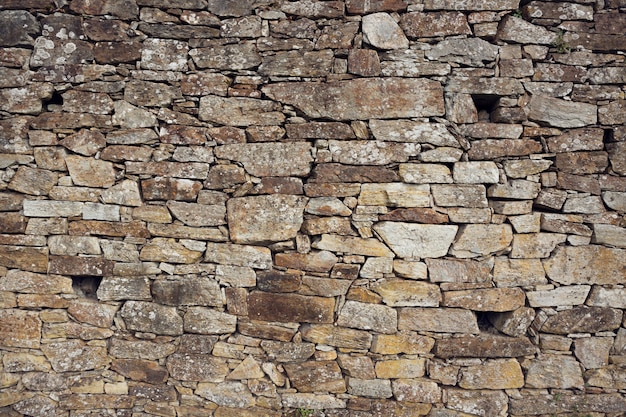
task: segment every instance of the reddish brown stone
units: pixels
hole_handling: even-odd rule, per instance
[[[409,38],[433,37],[457,35],[467,35],[471,33],[465,14],[458,12],[434,12],[430,13],[417,12],[404,14],[399,24]]]
[[[114,262],[102,258],[96,257],[62,256],[50,256],[49,273],[71,276],[108,276],[113,274],[113,268]]]
[[[340,197],[357,196],[360,192],[360,184],[348,183],[308,183],[304,185],[304,192],[309,197]]]
[[[299,195],[303,194],[302,180],[300,178],[288,177],[267,177],[262,179],[260,184],[255,187],[251,192],[251,194],[276,194]]]
[[[166,382],[168,377],[168,371],[163,367],[158,365],[158,363],[153,361],[138,359],[115,359],[111,364],[111,369],[132,380],[145,382],[153,384],[162,384]]]
[[[574,49],[581,46],[588,50],[613,52],[613,51],[626,49],[626,38],[621,34],[586,33],[582,32],[566,32],[563,39],[566,45]]]
[[[557,187],[561,189],[578,191],[591,193],[595,195],[600,195],[601,189],[598,179],[589,176],[568,174],[563,172],[558,172],[557,177]]]
[[[178,145],[201,145],[205,143],[207,139],[207,130],[204,128],[193,127],[178,125],[169,125],[162,128],[160,134],[160,140],[162,143],[166,143]]]
[[[574,152],[572,153],[559,153],[556,157],[556,167],[562,172],[572,174],[583,174],[603,173],[608,165],[608,154],[605,152]]]
[[[379,221],[393,221],[410,222],[432,224],[440,224],[447,223],[449,220],[447,215],[428,208],[400,208],[392,211],[386,214],[379,216]]]
[[[44,130],[61,129],[76,129],[93,127],[110,128],[111,124],[111,115],[100,115],[85,113],[72,113],[50,112],[44,112],[31,121],[31,128]]]
[[[17,212],[10,212],[8,213],[4,213],[2,222],[0,222],[0,233],[22,234],[25,232],[27,223],[27,218],[23,216]]]
[[[388,168],[380,166],[349,166],[332,163],[327,164],[320,164],[316,165],[309,181],[316,183],[345,183],[356,182],[360,183],[367,182],[382,183],[400,181],[398,174],[392,170]]]
[[[381,70],[380,61],[378,54],[375,50],[363,49],[351,49],[348,58],[348,71],[353,74],[369,77],[378,76]]]
[[[298,329],[283,327],[278,325],[258,322],[238,322],[238,330],[241,334],[252,337],[286,342],[291,341],[297,330]]]
[[[275,294],[260,292],[255,292],[249,295],[248,304],[249,315],[251,319],[268,321],[289,322],[322,323],[332,323],[334,316],[334,299],[330,298],[305,296],[294,294]]]

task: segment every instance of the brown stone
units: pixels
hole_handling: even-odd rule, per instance
[[[156,302],[170,306],[189,305],[211,306],[218,307],[222,307],[222,296],[217,281],[207,277],[188,277],[184,280],[173,280],[159,279],[154,281],[152,285],[152,293]]]
[[[573,247],[558,247],[551,258],[543,262],[547,274],[549,278],[563,285],[576,284],[594,284],[598,285],[611,284],[617,284],[624,270],[626,261],[624,250],[594,245],[589,246]]]
[[[29,348],[39,348],[41,335],[42,323],[37,312],[31,311],[26,311],[10,309],[4,309],[0,311],[0,340],[3,346]]]
[[[381,73],[380,60],[376,51],[363,49],[351,49],[348,56],[348,71],[353,74],[368,77],[377,76]]]
[[[497,359],[487,361],[480,365],[470,366],[462,369],[459,387],[466,389],[505,389],[520,388],[524,386],[524,375],[518,362],[514,359]]]
[[[404,14],[400,23],[401,27],[409,38],[419,38],[470,34],[471,32],[465,14],[458,12],[436,12],[432,13],[416,12]]]
[[[26,230],[27,222],[27,218],[16,212],[3,213],[3,220],[0,224],[0,233],[20,234],[24,234]]]
[[[435,351],[435,355],[442,358],[465,357],[498,358],[499,357],[517,357],[531,355],[535,354],[536,348],[527,338],[516,338],[494,335],[484,333],[477,336],[463,336],[459,338],[451,338],[441,339],[436,342]]]
[[[170,335],[174,336],[182,334],[183,330],[183,321],[174,307],[167,307],[154,303],[139,301],[127,301],[121,309],[121,316],[124,320],[128,329],[143,332],[148,332],[157,334]]]
[[[379,216],[379,221],[391,221],[410,222],[432,224],[442,224],[448,222],[448,217],[447,215],[428,208],[399,208],[401,209],[396,209],[386,214]]]
[[[302,274],[295,271],[287,271],[285,272],[277,270],[272,270],[268,271],[259,271],[257,274],[257,287],[259,290],[267,292],[282,293],[296,292],[300,289]]]
[[[20,166],[8,185],[9,189],[23,193],[33,195],[48,195],[53,186],[57,185],[58,175],[52,171],[24,166]]]
[[[100,408],[123,409],[129,409],[133,407],[134,402],[134,398],[130,396],[109,394],[68,394],[60,397],[59,402],[59,408],[67,410],[91,410]]]
[[[511,399],[509,411],[513,414],[518,415],[547,415],[555,413],[591,413],[595,412],[602,413],[620,413],[626,406],[626,400],[620,395],[616,393],[614,394],[574,394],[534,395]]]
[[[56,342],[42,345],[41,349],[49,360],[53,369],[57,372],[71,372],[84,371],[96,369],[102,369],[110,363],[104,346],[91,346],[80,340],[69,340],[67,341]]]
[[[112,361],[111,366],[112,370],[134,381],[140,381],[155,384],[162,384],[166,382],[168,375],[167,370],[156,362],[142,359],[117,359]]]
[[[324,117],[336,120],[347,120],[377,118],[417,117],[442,115],[444,111],[443,94],[440,84],[426,80],[411,80],[396,78],[387,78],[372,80],[362,79],[323,84],[311,83],[279,83],[266,86],[263,90],[270,98],[294,105],[311,117],[319,118]],[[383,105],[381,102],[372,101],[372,97],[385,97],[391,101]],[[332,104],[323,108],[318,106],[319,102],[327,102]],[[344,99],[348,96],[353,97],[349,103]]]
[[[312,362],[303,362],[292,364],[285,364],[284,368],[293,386],[300,392],[326,392],[339,393],[347,391],[345,383],[341,371],[336,361],[314,361]]]
[[[164,177],[157,177],[141,181],[141,188],[144,199],[149,200],[170,200],[193,201],[197,198],[198,193],[202,187],[202,183],[187,179],[183,179]]]
[[[310,342],[343,348],[354,349],[369,349],[372,342],[372,337],[368,332],[329,325],[305,325],[301,330],[303,339]]]
[[[69,235],[91,235],[114,236],[122,237],[129,236],[146,238],[150,236],[145,223],[140,221],[133,221],[126,223],[120,223],[107,221],[86,220],[82,221],[74,221],[69,224]]]
[[[305,296],[294,294],[276,294],[260,292],[254,292],[249,295],[248,302],[248,309],[250,318],[258,320],[270,321],[287,322],[322,323],[332,323],[334,310],[334,300],[329,298]]]
[[[496,312],[511,311],[523,306],[525,302],[525,294],[520,288],[498,288],[496,289],[481,289],[471,290],[451,291],[443,292],[443,296],[442,305],[449,307],[458,307],[476,311],[492,311]]]
[[[0,245],[0,266],[11,268],[15,268],[33,272],[46,273],[48,270],[48,253],[47,249],[8,245]]]
[[[536,153],[542,153],[542,148],[541,143],[537,141],[529,139],[486,139],[472,142],[472,146],[468,153],[470,160],[489,160],[507,156],[524,156]]]
[[[470,311],[462,309],[448,308],[440,308],[438,309],[414,307],[416,308],[401,308],[398,313],[398,330],[404,330],[427,331],[435,332],[456,333],[478,333],[479,331],[475,315]]]
[[[549,317],[541,328],[541,332],[556,334],[585,333],[592,333],[615,330],[620,326],[622,319],[622,311],[615,309],[599,307],[576,306],[571,309],[558,312],[557,314]]]
[[[377,182],[392,182],[400,180],[397,173],[385,167],[371,166],[346,166],[339,164],[318,164],[313,171],[311,181],[319,183],[328,183]]]

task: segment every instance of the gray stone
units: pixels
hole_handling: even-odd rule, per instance
[[[442,308],[434,309],[432,308],[409,307],[405,308],[401,308],[398,313],[398,330],[409,330],[444,333],[470,333],[475,334],[479,333],[476,317],[471,311],[463,309],[449,308]]]
[[[184,331],[189,333],[210,334],[221,334],[234,333],[236,329],[237,317],[230,314],[203,307],[190,307],[184,315]]]
[[[566,101],[560,99],[542,96],[532,96],[528,106],[528,118],[535,121],[544,122],[552,126],[566,128],[570,128],[581,127],[597,123],[597,106],[592,104]]]
[[[626,228],[608,224],[594,224],[593,228],[592,243],[600,244],[622,248],[626,248]]]
[[[447,166],[438,164],[427,164],[429,163],[414,164],[408,163],[410,164],[400,164],[399,169],[399,174],[402,180],[407,183],[416,183],[420,184],[429,183],[452,183],[454,182],[451,171]]]
[[[168,39],[147,39],[142,43],[141,62],[141,68],[150,70],[165,71],[187,71],[187,54],[189,50],[186,42]]]
[[[305,198],[294,196],[274,194],[270,195],[230,199],[227,204],[228,210],[228,221],[231,240],[236,243],[250,243],[273,242],[287,240],[295,237],[303,222],[303,212],[307,202]]]
[[[127,301],[121,309],[121,315],[125,322],[128,329],[141,332],[153,333],[161,335],[170,335],[175,336],[183,333],[183,319],[179,316],[175,307],[167,307],[154,303],[138,301]]]
[[[337,325],[366,330],[371,330],[387,334],[396,333],[398,326],[396,311],[390,307],[374,304],[364,303],[353,301],[346,301],[338,316]]]
[[[580,305],[584,303],[592,287],[588,285],[574,285],[572,286],[565,286],[556,288],[552,290],[532,291],[526,293],[530,307],[551,307]]]
[[[278,52],[274,55],[270,55],[263,58],[263,62],[259,67],[259,73],[264,75],[275,76],[319,77],[327,76],[331,72],[334,56],[331,50],[324,50],[320,51],[290,51]]]
[[[366,15],[362,19],[362,29],[365,43],[366,42],[378,49],[404,49],[408,48],[409,44],[408,40],[400,27],[392,17],[388,13],[380,12]]]
[[[460,207],[483,208],[487,207],[488,205],[485,186],[481,184],[469,184],[465,185],[432,185],[431,188],[432,194],[436,205],[443,207]]]
[[[155,115],[149,111],[132,105],[126,101],[116,101],[114,104],[114,113],[112,119],[112,123],[119,126],[124,129],[135,129],[157,126],[157,119]],[[110,141],[110,134],[106,141]]]
[[[242,43],[228,44],[222,45],[218,44],[207,48],[191,49],[189,54],[198,68],[207,68],[227,70],[241,70],[255,67],[261,64],[261,58],[256,49],[255,45],[250,42],[244,42]]]
[[[561,389],[576,388],[581,389],[584,384],[581,368],[579,364],[574,358],[570,356],[551,354],[543,354],[539,358],[523,362],[522,364],[526,369],[526,385],[530,388],[557,388]]]
[[[458,147],[459,145],[457,140],[448,130],[444,124],[438,123],[430,123],[418,122],[407,120],[382,120],[374,119],[369,121],[369,126],[372,133],[377,140],[384,141],[404,142],[427,143],[438,146],[443,146]]]
[[[311,167],[312,157],[311,153],[312,149],[308,143],[304,142],[294,142],[292,143],[275,143],[233,144],[217,147],[215,150],[216,157],[233,161],[241,162],[250,174],[258,177],[275,176],[279,177],[288,176],[305,176],[309,174]]]
[[[380,235],[385,242],[399,257],[411,259],[432,258],[442,257],[446,255],[452,243],[456,236],[458,227],[451,225],[431,225],[407,223],[395,222],[381,222],[374,226],[374,230]]]
[[[396,162],[406,162],[409,158],[418,154],[421,148],[419,144],[411,143],[399,143],[376,141],[339,141],[329,140],[329,150],[334,162],[337,162],[348,165],[386,165]]]
[[[459,235],[449,253],[461,258],[471,258],[499,252],[507,248],[513,239],[513,233],[510,225],[489,225],[472,224],[462,226],[459,231]]]
[[[105,346],[91,346],[80,340],[71,340],[69,341],[55,342],[42,345],[41,349],[46,357],[49,359],[53,369],[57,372],[74,372],[101,369],[108,365],[109,361]]]
[[[498,30],[497,38],[502,40],[525,44],[537,44],[550,45],[554,43],[558,36],[556,33],[549,31],[544,27],[535,25],[520,18],[512,16],[507,16],[502,22]]]
[[[497,55],[499,51],[499,47],[481,39],[477,38],[470,38],[466,39],[451,39],[442,41],[438,43],[431,49],[426,51],[426,57],[432,60],[437,60],[441,59],[449,61],[476,67],[483,67],[487,63],[495,61]]]
[[[348,393],[355,396],[371,398],[389,398],[393,396],[391,385],[391,381],[387,379],[359,379],[351,377],[348,380]]]
[[[284,121],[285,117],[281,111],[281,107],[278,103],[268,100],[263,100],[245,97],[235,97],[225,98],[213,95],[209,95],[201,98],[200,102],[199,115],[200,120],[231,126],[270,125],[279,125]]]
[[[225,377],[230,371],[224,359],[205,354],[190,354],[176,353],[168,356],[166,365],[171,377],[183,381],[206,382],[219,382],[224,381]]]
[[[606,367],[609,363],[609,354],[612,347],[614,339],[611,337],[592,337],[590,338],[583,338],[575,339],[574,344],[574,353],[576,357],[581,363],[585,369],[596,369]]]

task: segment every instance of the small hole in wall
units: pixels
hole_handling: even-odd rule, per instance
[[[75,294],[80,297],[91,299],[97,299],[97,291],[102,279],[101,277],[91,276],[77,276],[72,278],[72,286]]]
[[[477,110],[478,114],[479,121],[490,121],[490,115],[496,106],[501,96],[496,95],[482,94],[473,94],[472,99]]]
[[[614,133],[613,129],[606,129],[604,130],[603,143],[608,144],[606,143],[611,143],[615,141],[614,137]]]
[[[60,93],[56,92],[54,92],[50,98],[50,99],[44,101],[43,103],[45,107],[46,107],[48,111],[52,111],[59,108],[63,105],[63,98]]]
[[[479,329],[481,332],[485,332],[489,333],[498,334],[500,333],[493,325],[489,319],[491,312],[485,312],[477,311],[475,312]]]

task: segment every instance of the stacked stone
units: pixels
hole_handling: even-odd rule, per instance
[[[626,2],[619,0],[552,2],[508,0],[2,0],[0,7],[0,412],[3,416],[230,417],[305,415],[340,417],[384,416],[623,415],[626,411],[626,118]]]

